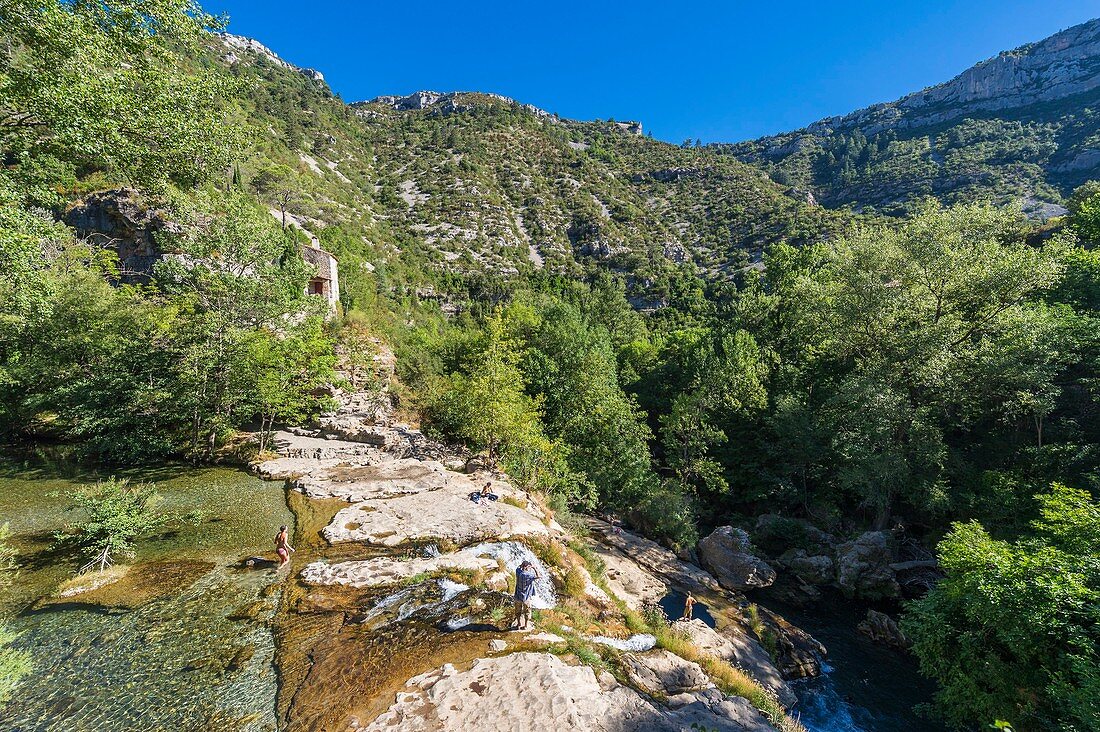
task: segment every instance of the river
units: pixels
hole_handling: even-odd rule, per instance
[[[919,715],[913,708],[931,701],[935,685],[920,675],[913,657],[872,642],[857,631],[856,627],[866,614],[866,608],[836,596],[829,596],[806,610],[768,603],[768,607],[811,634],[827,648],[828,656],[822,676],[791,683],[800,701],[797,713],[808,732],[944,732],[944,727]]]
[[[37,598],[52,595],[58,584],[72,575],[80,560],[51,551],[52,534],[77,518],[66,511],[66,495],[101,476],[89,473],[65,475],[43,468],[30,469],[9,463],[0,465],[0,522],[9,522],[19,554],[20,574],[3,597],[5,615],[16,615],[9,625],[21,634],[15,645],[31,652],[35,668],[0,712],[0,729],[16,732],[153,730],[266,732],[275,730],[277,679],[273,664],[274,641],[268,624],[274,614],[283,578],[273,570],[240,569],[239,559],[254,554],[271,554],[273,535],[280,524],[293,524],[282,484],[263,481],[235,469],[175,466],[123,471],[119,477],[156,483],[165,510],[174,514],[202,511],[198,525],[169,526],[163,534],[138,543],[135,570],[154,599],[130,610],[93,605],[61,604],[38,607]]]

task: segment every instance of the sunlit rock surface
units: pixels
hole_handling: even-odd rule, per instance
[[[410,679],[388,710],[361,729],[376,731],[400,729],[409,732],[439,732],[455,730],[483,730],[489,732],[540,732],[563,729],[583,731],[620,732],[643,730],[655,732],[682,732],[694,724],[710,730],[763,732],[774,729],[746,700],[726,697],[713,689],[680,695],[677,708],[665,707],[648,699],[605,672],[598,675],[588,666],[570,666],[556,656],[544,653],[516,653],[505,656],[479,659],[466,671],[449,664]]]

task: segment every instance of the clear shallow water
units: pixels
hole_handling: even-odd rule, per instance
[[[156,482],[166,511],[182,514],[197,509],[204,513],[199,526],[170,526],[159,536],[139,542],[137,562],[199,560],[214,566],[192,583],[130,611],[69,605],[35,610],[31,605],[38,597],[52,594],[58,583],[71,576],[79,560],[50,552],[50,534],[76,518],[67,514],[65,494],[98,476],[62,477],[53,472],[0,465],[0,522],[10,522],[22,566],[19,578],[3,599],[7,614],[18,613],[9,623],[21,636],[16,644],[32,652],[36,668],[0,711],[0,729],[24,732],[130,731],[159,729],[257,732],[276,729],[275,702],[274,642],[267,623],[274,613],[283,574],[237,569],[237,560],[253,554],[272,555],[272,538],[280,523],[292,524],[281,484],[265,482],[237,470],[172,466],[145,471],[126,471],[127,478]]]

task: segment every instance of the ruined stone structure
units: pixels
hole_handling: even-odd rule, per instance
[[[315,242],[309,246],[302,246],[302,252],[304,260],[315,267],[316,272],[311,278],[307,286],[307,294],[317,295],[324,298],[334,310],[339,300],[338,264],[336,258],[330,253],[322,249]]]

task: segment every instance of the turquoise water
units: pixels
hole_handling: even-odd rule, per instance
[[[68,513],[65,495],[100,476],[91,473],[65,477],[52,470],[28,470],[9,464],[0,466],[0,522],[9,522],[20,557],[21,573],[3,599],[10,626],[21,634],[15,645],[32,652],[35,668],[0,712],[0,729],[22,732],[60,731],[215,730],[254,732],[276,729],[275,700],[277,680],[273,665],[274,642],[268,623],[274,614],[283,577],[270,570],[256,571],[237,568],[240,558],[255,554],[272,555],[272,538],[280,523],[293,524],[281,484],[265,482],[237,470],[175,466],[125,473],[131,480],[153,482],[164,499],[162,509],[175,515],[200,510],[199,525],[169,524],[160,535],[139,542],[133,572],[141,572],[145,562],[195,560],[210,563],[193,582],[183,581],[168,594],[129,611],[71,604],[35,609],[36,599],[54,594],[57,584],[71,576],[80,558],[56,554],[49,548],[52,533],[79,518]]]

